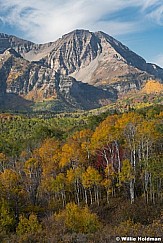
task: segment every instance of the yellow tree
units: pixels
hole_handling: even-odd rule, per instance
[[[138,126],[140,125],[143,120],[143,117],[138,114],[134,113],[135,112],[132,112],[128,113],[124,113],[121,118],[118,119],[117,124],[116,126],[119,127],[120,132],[121,130],[121,135],[124,139],[124,146],[126,150],[127,152],[128,150],[128,158],[130,162],[134,172],[135,175],[136,173],[136,165],[138,161],[137,158],[137,154],[139,141],[137,139],[138,130]],[[131,178],[130,185],[130,197],[131,203],[133,203],[135,198],[135,177],[133,178]]]
[[[144,179],[143,183],[144,187],[144,193],[146,200],[147,204],[148,202],[148,198],[149,194],[148,189],[149,189],[150,179],[149,181],[150,175],[148,170],[149,164],[149,158],[153,157],[154,146],[156,145],[158,138],[159,140],[161,135],[159,132],[157,128],[157,121],[155,120],[143,120],[138,126],[137,133],[138,147],[138,156],[140,164],[143,166],[143,173]]]
[[[25,181],[26,181],[25,186],[26,190],[29,195],[30,201],[31,201],[33,205],[35,205],[37,197],[38,190],[39,184],[40,186],[41,176],[42,170],[40,162],[35,158],[31,158],[27,160],[24,165],[24,171],[26,176]]]
[[[59,199],[61,195],[61,199],[63,207],[65,207],[66,203],[66,177],[64,173],[59,173],[56,177],[56,178],[51,180],[52,185],[51,183],[52,193],[53,191],[56,195],[56,199],[59,195]]]
[[[142,121],[143,121],[143,117],[138,114],[134,113],[135,112],[132,112],[128,113],[124,113],[121,118],[118,119],[117,126],[121,132],[121,134],[123,137],[125,142],[125,146],[130,152],[130,158],[129,158],[132,165],[135,169],[136,163],[136,152],[138,145],[137,137],[138,129],[138,125],[139,127]]]
[[[116,125],[118,118],[118,116],[116,115],[110,115],[112,116],[108,116],[96,129],[92,136],[91,143],[91,147],[94,152],[101,155],[105,160],[108,168],[110,162],[112,164],[112,168],[114,171],[115,167],[118,167],[118,171],[120,171],[121,165],[120,153],[119,146],[119,142],[120,138],[119,133],[119,129]]]
[[[149,159],[148,164],[146,168],[147,172],[148,170],[149,178],[149,183],[147,189],[147,193],[149,196],[147,194],[147,199],[149,197],[151,201],[152,202],[155,204],[157,200],[158,201],[162,202],[163,200],[163,155],[155,155]],[[148,201],[147,202],[148,204]]]
[[[46,138],[42,143],[40,147],[36,150],[34,154],[35,156],[40,162],[42,170],[41,181],[39,187],[39,196],[47,200],[47,203],[49,203],[49,200],[53,199],[53,193],[51,188],[51,184],[54,179],[59,171],[60,151],[60,145],[59,141],[51,138]]]
[[[56,140],[51,138],[47,138],[49,139],[44,140],[39,149],[38,150],[38,154],[42,167],[43,172],[43,176],[51,176],[51,175],[55,177],[56,175],[56,170],[57,170],[59,165],[60,151],[60,146],[59,141]]]
[[[105,177],[103,181],[103,184],[106,189],[107,195],[107,202],[109,202],[109,198],[110,190],[112,191],[112,195],[114,195],[116,191],[116,185],[118,182],[118,177],[115,176],[118,170],[119,173],[121,169],[121,160],[122,160],[120,152],[121,148],[121,131],[119,127],[117,124],[119,117],[118,115],[110,115],[102,122],[99,125],[96,129],[92,136],[91,143],[92,150],[96,155],[98,160],[98,156],[99,156],[104,159],[106,163],[106,167],[104,173]]]
[[[10,207],[8,203],[7,204],[6,200],[2,200],[0,203],[0,232],[5,232],[7,233],[13,229],[15,224],[15,220],[13,212],[12,212]]]
[[[28,239],[32,236],[33,236],[32,238],[36,235],[41,233],[42,227],[38,220],[36,215],[32,213],[33,214],[30,214],[29,218],[27,218],[23,215],[22,214],[19,218],[19,222],[18,225],[16,229],[16,232],[19,237],[20,242],[31,242],[31,239]],[[36,240],[32,239],[32,243],[34,241]]]
[[[87,188],[89,191],[91,204],[93,203],[93,199],[92,190],[94,191],[94,198],[95,202],[97,202],[99,206],[99,187],[102,180],[102,178],[98,171],[92,167],[90,166],[89,166],[86,171],[82,174],[82,183],[85,190],[85,200],[86,204],[88,203],[87,194],[87,190],[86,192]]]
[[[115,192],[116,186],[115,182],[117,178],[117,174],[112,168],[111,164],[110,164],[106,167],[105,172],[105,176],[101,183],[101,185],[105,187],[106,191],[107,198],[107,202],[109,205],[109,195],[110,195],[114,196]]]
[[[96,214],[91,213],[87,206],[83,208],[82,208],[73,203],[68,203],[65,210],[57,215],[56,216],[56,221],[64,221],[67,228],[73,232],[79,233],[83,233],[87,234],[88,233],[92,233],[96,232],[99,227],[100,227],[100,223],[99,222]]]
[[[61,167],[67,166],[74,167],[78,166],[80,164],[86,164],[86,161],[88,161],[90,157],[90,152],[89,148],[90,140],[92,134],[91,130],[86,129],[84,130],[83,130],[75,132],[75,134],[70,137],[63,146],[62,148],[60,164]]]
[[[71,167],[68,171],[67,169],[67,184],[71,185],[69,186],[73,185],[74,190],[75,188],[75,193],[78,206],[80,203],[80,198],[82,195],[81,179],[83,171],[83,168],[82,167],[78,167],[74,169],[72,168]]]
[[[18,218],[20,207],[21,207],[20,204],[24,202],[21,201],[23,200],[25,195],[25,191],[23,187],[20,175],[17,172],[10,169],[5,169],[3,173],[0,174],[0,185],[1,195],[0,195],[2,199],[6,200],[6,202],[12,204],[15,213],[15,217]]]

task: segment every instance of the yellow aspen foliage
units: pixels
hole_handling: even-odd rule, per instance
[[[15,222],[14,214],[11,211],[8,204],[5,200],[2,200],[1,204],[0,202],[0,231],[4,231],[7,232],[11,230],[14,226]]]
[[[125,182],[129,182],[130,180],[134,178],[134,172],[131,164],[129,160],[126,159],[126,161],[125,159],[122,163],[122,168],[120,173],[119,174],[119,178],[120,184]]]
[[[76,153],[76,151],[74,151],[74,147],[69,144],[68,145],[67,143],[63,145],[61,153],[60,166],[63,167],[71,163],[71,160],[78,158],[79,157],[75,155]]]
[[[105,187],[108,193],[111,193],[112,191],[112,180],[111,179],[107,179],[105,178],[101,183],[101,185]]]
[[[70,184],[74,183],[76,180],[81,178],[83,172],[83,168],[78,167],[74,169],[71,168],[70,170],[67,170],[67,177],[66,175],[67,178],[67,182]]]
[[[72,135],[73,140],[79,143],[80,144],[85,143],[83,142],[88,142],[89,141],[92,134],[92,131],[89,129],[85,129],[80,131],[75,132],[73,136]]]
[[[85,163],[87,160],[89,156],[89,152],[90,140],[92,133],[89,129],[83,129],[85,130],[75,132],[75,134],[67,140],[67,142],[63,145],[61,155],[60,166],[63,167],[70,164],[72,165],[76,164],[76,165]]]
[[[5,169],[3,173],[0,174],[0,181],[2,184],[4,189],[9,190],[16,190],[16,189],[19,184],[20,180],[20,176],[14,171],[9,169]]]
[[[57,221],[61,219],[61,218],[64,219],[65,224],[67,228],[73,232],[80,233],[92,233],[96,231],[100,226],[100,224],[96,215],[96,214],[91,213],[88,207],[81,208],[74,203],[69,203],[66,205],[66,209],[62,212],[60,214],[56,215],[56,219]]]
[[[32,234],[34,234],[41,231],[42,228],[38,221],[37,216],[35,214],[31,214],[29,217],[29,219],[22,215],[19,218],[19,223],[17,227],[16,231],[18,235],[22,235],[22,236],[29,233]]]
[[[158,94],[163,92],[163,84],[162,84],[159,82],[155,80],[150,80],[146,82],[145,86],[142,90],[142,92],[149,94],[158,93]]]
[[[40,158],[42,166],[43,172],[43,174],[47,175],[53,173],[54,170],[58,167],[59,161],[60,149],[60,145],[58,141],[51,138],[44,140],[41,146],[38,151]]]
[[[102,178],[98,171],[92,167],[90,166],[89,166],[86,171],[82,174],[82,183],[85,188],[89,188],[93,186],[94,185],[99,185],[102,179]]]
[[[52,190],[55,192],[59,192],[63,190],[64,190],[66,183],[66,178],[64,174],[63,173],[59,173],[56,177],[56,178],[52,180]]]
[[[119,137],[119,132],[116,126],[115,127],[118,117],[117,115],[112,115],[110,116],[109,116],[101,123],[100,124],[96,129],[92,136],[91,143],[93,151],[94,150],[99,149],[111,142],[115,140]]]
[[[39,165],[39,163],[37,159],[35,158],[31,158],[26,161],[24,166],[25,170],[32,171],[36,169],[37,169],[37,168]]]
[[[160,120],[163,121],[163,111],[162,111],[157,115],[155,115],[155,118]]]
[[[18,200],[18,198],[21,198],[25,196],[25,191],[23,185],[21,184],[21,180],[20,175],[16,172],[12,170],[8,169],[5,169],[3,173],[0,174],[0,186],[1,196],[7,200],[7,201],[14,200]]]
[[[145,120],[141,122],[138,126],[138,139],[142,139],[141,138],[146,140],[146,141],[150,140],[151,141],[156,139],[159,138],[160,135],[156,128],[156,124],[157,125],[155,120],[153,120],[147,121]]]
[[[143,118],[142,116],[134,112],[129,112],[131,113],[124,113],[117,121],[117,122],[116,126],[123,130],[125,128],[129,125],[133,125],[135,127],[142,122]]]

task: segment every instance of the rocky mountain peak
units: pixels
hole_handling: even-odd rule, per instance
[[[78,37],[82,37],[83,39],[83,36],[88,36],[92,34],[94,34],[88,30],[82,29],[77,29],[75,30],[74,30],[62,36],[63,39],[68,37],[69,38],[77,36]]]
[[[92,60],[96,58],[97,54],[101,51],[100,43],[95,34],[86,30],[76,30],[74,31],[69,33],[65,35],[60,39],[56,42],[56,44],[54,48],[51,52],[48,58],[48,62],[51,66],[53,68],[59,72],[59,73],[68,75],[83,67],[87,66]]]
[[[101,31],[93,33],[88,30],[78,29],[64,35],[56,41],[44,44],[37,44],[12,36],[0,33],[0,94],[4,94],[13,93],[27,99],[31,100],[35,102],[59,100],[68,107],[89,109],[101,106],[115,100],[128,92],[140,90],[144,87],[147,80],[152,79],[159,78],[163,81],[163,69],[153,64],[149,64],[141,57],[136,54],[116,39]]]
[[[18,53],[22,54],[28,52],[33,48],[35,44],[33,42],[25,40],[22,39],[12,35],[8,35],[3,33],[0,33],[0,54],[2,54],[6,49],[11,48],[15,49]]]

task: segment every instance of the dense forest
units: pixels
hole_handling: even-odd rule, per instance
[[[58,117],[51,118],[41,117],[31,117],[19,114],[15,115],[2,113],[0,117],[0,234],[0,242],[43,242],[47,243],[76,242],[88,242],[93,243],[116,242],[116,236],[138,236],[163,237],[163,116],[163,107],[161,105],[132,111],[127,111],[123,113],[117,112],[110,114],[106,112],[99,115]]]

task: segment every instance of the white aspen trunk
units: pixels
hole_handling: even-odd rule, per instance
[[[89,188],[90,197],[91,205],[93,204],[93,199],[91,189]]]
[[[152,177],[150,172],[149,176],[150,180],[150,199],[152,202]]]
[[[143,151],[145,162],[145,173],[144,178],[145,176],[144,180],[145,178],[145,189],[147,198],[146,199],[148,205],[149,200],[148,193],[149,195],[148,190],[149,178],[148,165],[149,153],[149,149],[148,142],[147,140],[146,147],[146,157],[145,159],[145,155]]]
[[[133,155],[133,166],[135,172],[136,162],[136,149],[134,144]]]
[[[65,197],[65,192],[62,191],[61,193],[62,201],[62,205],[64,209],[66,202],[65,204],[66,199],[65,201],[66,195]]]
[[[131,204],[134,203],[135,196],[134,193],[134,181],[132,178],[130,181],[130,198]]]
[[[145,186],[145,191],[148,192],[148,177],[149,175],[146,169],[145,170],[144,178],[145,182],[144,180]]]
[[[80,205],[80,201],[78,192],[76,194],[78,207]]]
[[[95,199],[95,203],[96,201],[99,207],[99,195],[98,186],[96,186],[98,185],[94,186]]]
[[[148,162],[149,156],[149,144],[147,140],[147,149],[146,147],[147,151],[147,153],[146,156]]]
[[[141,152],[141,146],[140,148],[141,145],[139,143],[138,154],[139,161],[140,163],[142,159]]]
[[[122,172],[121,171],[121,164],[120,155],[118,143],[116,140],[115,142],[117,154],[118,164],[118,173]]]
[[[109,192],[107,188],[107,204],[109,204]]]
[[[114,151],[113,144],[111,144],[111,146],[107,149],[109,149],[111,161],[112,169],[114,172],[114,158],[113,160],[114,156]]]
[[[77,203],[79,207],[80,204],[80,195],[79,182],[77,178],[75,185],[76,185],[76,189]]]
[[[104,150],[104,157],[106,161],[107,165],[107,168],[109,166],[109,162],[107,157],[105,149]]]
[[[97,190],[95,184],[94,186],[94,197],[96,203],[97,201]]]
[[[90,157],[90,153],[88,148],[86,148],[87,152],[87,158],[89,161]]]
[[[153,189],[152,198],[153,204],[155,204],[155,196],[154,187]]]
[[[146,192],[146,199],[147,205],[149,202],[149,194],[147,190]]]
[[[106,161],[107,165],[108,173],[108,177],[109,175],[109,161],[108,161],[105,149],[104,150],[104,157]]]
[[[145,159],[144,147],[143,138],[141,143],[142,151],[142,158]]]
[[[88,205],[87,190],[84,188],[85,200],[86,205]]]

